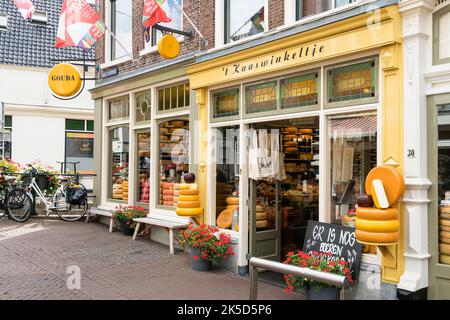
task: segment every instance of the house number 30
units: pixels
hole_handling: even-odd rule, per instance
[[[410,158],[415,158],[415,150],[413,149],[408,149],[407,152],[407,157]]]

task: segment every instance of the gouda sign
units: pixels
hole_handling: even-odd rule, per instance
[[[50,71],[48,77],[48,82],[49,86],[53,93],[59,96],[64,97],[69,97],[74,95],[81,89],[82,81],[80,75],[78,71],[73,65],[66,63],[62,63],[53,67]]]

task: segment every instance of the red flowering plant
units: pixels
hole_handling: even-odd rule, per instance
[[[124,206],[118,205],[120,206],[116,206],[115,210],[112,212],[114,219],[121,221],[130,225],[134,225],[133,220],[135,218],[142,218],[147,216],[147,212],[145,208],[138,206]]]
[[[353,280],[350,269],[346,260],[342,258],[333,257],[330,253],[325,253],[314,251],[309,254],[302,251],[288,252],[286,259],[283,263],[319,271],[333,273],[344,276],[348,279],[349,283],[352,284]],[[333,286],[313,280],[292,275],[286,274],[284,277],[287,288],[284,290],[289,293],[296,289],[304,291],[312,287],[318,290],[324,287],[333,287]]]
[[[214,263],[219,263],[226,259],[234,254],[231,244],[231,240],[230,235],[223,233],[218,233],[219,229],[213,226],[202,224],[195,227],[191,222],[186,230],[182,230],[179,234],[179,243],[185,247],[199,249],[201,256],[193,256],[192,258],[195,260],[201,259],[210,261]]]

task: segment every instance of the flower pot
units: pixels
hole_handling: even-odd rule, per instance
[[[123,235],[129,236],[133,235],[133,233],[134,229],[130,228],[131,223],[127,221],[120,221],[121,229]]]
[[[323,287],[319,289],[317,289],[313,287],[310,287],[306,292],[306,296],[307,300],[339,300],[340,298],[340,289],[335,287]]]
[[[202,259],[200,249],[194,248],[190,248],[191,266],[193,270],[200,271],[207,271],[211,270],[212,263],[210,261]]]

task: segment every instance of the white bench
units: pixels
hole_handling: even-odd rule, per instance
[[[100,209],[96,208],[90,208],[87,212],[86,219],[86,223],[88,223],[92,215],[93,216],[104,216],[109,217],[109,232],[111,232],[113,231],[114,223],[113,215],[111,210]]]
[[[134,234],[132,239],[135,240],[139,232],[140,227],[143,223],[147,225],[145,229],[141,233],[141,235],[150,230],[151,226],[157,226],[167,228],[169,231],[169,241],[170,253],[174,255],[174,235],[173,231],[177,229],[181,229],[189,227],[187,223],[182,223],[164,220],[153,218],[148,217],[146,218],[137,218],[133,219],[136,223]]]

